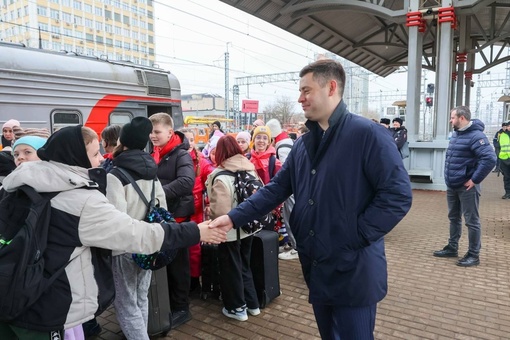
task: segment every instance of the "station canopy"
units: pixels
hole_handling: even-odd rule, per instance
[[[384,77],[407,65],[409,35],[406,23],[409,0],[220,0],[223,2],[257,17],[361,66],[374,73]],[[493,1],[487,0],[452,0],[457,19],[464,17],[471,18],[467,33],[472,38],[473,44],[467,52],[480,53],[483,59],[483,65],[472,73],[478,73],[510,59],[506,50],[510,44],[510,1],[506,0]],[[420,8],[426,20],[427,25],[423,34],[423,46],[424,68],[435,70],[437,9],[441,7],[441,0],[419,0]],[[455,29],[455,42],[459,41],[460,31]]]

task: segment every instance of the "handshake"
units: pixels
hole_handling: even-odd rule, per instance
[[[227,214],[219,217],[214,220],[208,220],[203,222],[198,225],[200,232],[200,241],[206,243],[217,244],[227,241],[227,232],[233,228],[233,223]]]

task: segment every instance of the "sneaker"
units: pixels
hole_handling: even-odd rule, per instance
[[[250,315],[255,316],[259,315],[261,312],[259,308],[252,309],[248,308],[247,310]]]
[[[279,246],[279,253],[282,253],[290,251],[294,248],[288,244],[286,244],[282,246]]]
[[[282,253],[278,255],[278,258],[284,260],[290,260],[297,259],[299,258],[297,250],[290,250],[290,251]]]
[[[246,308],[241,307],[234,310],[229,311],[225,308],[222,309],[222,313],[226,316],[230,318],[235,319],[239,321],[247,321],[248,319]]]

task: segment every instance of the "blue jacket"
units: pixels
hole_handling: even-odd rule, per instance
[[[295,196],[295,205],[290,218],[305,279],[310,291],[309,301],[314,304],[350,306],[367,306],[382,300],[387,293],[387,268],[383,237],[397,225],[411,207],[412,195],[409,178],[394,141],[384,127],[365,118],[349,113],[342,100],[330,117],[328,130],[324,134],[317,122],[308,121],[307,126],[311,131],[297,140],[286,161],[271,182],[242,204],[228,214],[236,227],[244,224],[249,220],[267,213],[291,194]]]
[[[451,188],[460,188],[470,179],[476,184],[481,183],[494,167],[496,163],[496,156],[486,136],[483,132],[484,128],[484,123],[477,119],[472,119],[472,125],[464,131],[457,131],[452,134],[446,154],[444,174],[446,185]]]

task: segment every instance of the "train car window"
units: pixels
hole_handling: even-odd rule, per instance
[[[130,112],[120,112],[116,111],[118,112],[113,112],[110,114],[109,123],[111,125],[119,125],[123,126],[124,124],[128,123],[132,120],[133,116]]]
[[[67,126],[71,126],[83,124],[83,120],[82,115],[79,111],[73,110],[64,110],[60,109],[58,110],[54,110],[51,114],[51,123],[52,131],[54,132],[62,128]]]

